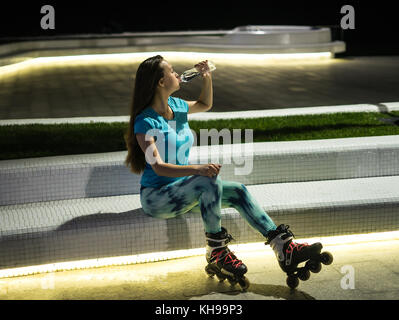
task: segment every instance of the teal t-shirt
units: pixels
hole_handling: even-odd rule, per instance
[[[178,165],[188,165],[189,152],[193,142],[194,138],[189,126],[187,118],[188,110],[188,106],[187,102],[179,98],[173,97],[168,97],[168,103],[174,114],[174,118],[171,120],[166,119],[160,115],[150,107],[145,108],[140,114],[136,116],[134,127],[134,134],[139,133],[144,133],[154,137],[155,143],[161,158],[166,163],[170,163]],[[145,168],[140,182],[142,186],[156,188],[186,177],[172,177],[160,176],[155,173],[150,164],[146,162]]]

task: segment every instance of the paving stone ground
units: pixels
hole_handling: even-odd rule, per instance
[[[214,95],[214,106],[211,112],[273,109],[369,103],[374,103],[399,101],[399,56],[363,56],[361,57],[344,57],[325,61],[267,62],[216,60],[217,70],[213,73]],[[141,60],[132,59],[114,62],[106,61],[52,64],[35,68],[24,69],[14,73],[0,76],[0,119],[49,118],[72,117],[118,116],[129,115],[129,103],[132,95],[134,75]],[[201,79],[194,79],[192,83],[182,84],[181,89],[173,95],[189,100],[197,99],[201,88]],[[179,74],[191,66],[191,61],[165,56]]]
[[[179,300],[366,300],[397,300],[399,296],[399,275],[397,266],[399,262],[399,239],[392,240],[334,245],[325,245],[324,250],[332,253],[335,261],[329,266],[323,266],[320,273],[311,275],[309,280],[301,283],[296,290],[291,290],[285,285],[286,275],[281,271],[270,247],[257,251],[236,251],[237,256],[244,261],[248,268],[247,276],[251,283],[247,292],[242,292],[238,286],[231,287],[227,281],[220,283],[215,279],[208,278],[204,271],[206,263],[204,256],[197,256],[160,262],[59,272],[4,279],[0,279],[0,300],[32,299],[37,300]]]

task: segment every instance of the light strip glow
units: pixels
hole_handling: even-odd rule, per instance
[[[81,60],[89,60],[120,59],[143,58],[158,54],[172,56],[176,58],[185,58],[189,59],[193,58],[200,59],[206,56],[210,58],[230,59],[237,60],[251,60],[255,59],[259,60],[280,59],[307,59],[311,58],[315,59],[324,58],[331,58],[331,52],[305,53],[296,53],[274,54],[252,54],[230,53],[195,52],[163,51],[155,51],[151,52],[118,53],[110,54],[102,54],[80,55],[70,56],[48,57],[42,57],[31,59],[42,63],[45,62],[63,62]]]
[[[205,248],[199,248],[195,249],[160,252],[126,256],[103,258],[56,263],[33,266],[0,270],[0,279],[5,278],[51,272],[72,270],[94,268],[111,266],[124,265],[143,263],[161,261],[197,255],[205,254]]]
[[[269,60],[281,60],[285,61],[301,59],[319,60],[322,59],[329,59],[333,56],[331,52],[307,53],[264,54],[247,54],[223,53],[201,52],[189,52],[167,51],[154,51],[150,52],[119,53],[109,54],[97,54],[66,56],[44,57],[33,58],[17,63],[0,67],[0,76],[10,74],[32,67],[42,66],[47,64],[68,63],[86,63],[91,62],[95,63],[104,62],[129,62],[130,59],[139,58],[144,59],[158,54],[162,55],[167,59],[171,59],[175,58],[182,59],[194,59],[198,60],[205,59],[213,59],[219,62],[226,62],[226,60],[233,62],[248,63]]]
[[[0,278],[8,278],[43,273],[93,268],[122,265],[126,265],[167,260],[186,257],[201,255],[205,254],[205,248],[198,248],[194,249],[161,252],[149,253],[136,255],[95,259],[65,262],[33,266],[0,270]],[[321,242],[323,246],[344,245],[378,241],[399,240],[399,231],[363,234],[358,234],[339,236],[323,237],[304,239],[294,239],[298,242],[309,242],[307,243]],[[264,242],[230,245],[229,248],[237,252],[247,252],[265,250]]]

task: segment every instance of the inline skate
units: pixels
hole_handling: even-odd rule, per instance
[[[321,269],[321,264],[330,265],[333,261],[333,256],[328,252],[321,252],[323,245],[318,242],[311,245],[304,243],[302,244],[293,242],[294,234],[289,230],[289,226],[281,224],[276,230],[270,232],[267,236],[267,242],[264,244],[269,244],[275,253],[281,268],[287,275],[286,283],[291,289],[295,289],[299,284],[299,280],[305,281],[310,278],[310,271],[317,274]],[[303,267],[297,267],[301,262],[306,262]]]
[[[249,287],[249,281],[244,275],[247,271],[247,267],[241,262],[227,246],[227,245],[233,238],[223,226],[221,231],[214,234],[210,233],[206,233],[207,246],[206,247],[206,257],[208,264],[205,269],[206,273],[211,277],[216,276],[221,282],[227,279],[231,285],[239,284],[243,291]]]

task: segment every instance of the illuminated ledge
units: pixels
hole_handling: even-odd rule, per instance
[[[114,53],[118,50],[113,49],[107,53],[101,53],[84,50],[80,50],[73,52],[67,50],[53,51],[46,53],[40,52],[44,55],[28,53],[33,56],[0,60],[0,77],[14,74],[19,71],[26,69],[39,68],[43,66],[53,66],[66,64],[71,65],[75,64],[102,63],[132,63],[132,59],[138,59],[138,62],[152,56],[160,54],[167,59],[185,59],[192,62],[192,59],[212,59],[217,65],[220,61],[233,63],[238,60],[241,63],[258,63],[264,61],[271,61],[276,62],[280,61],[287,62],[294,62],[298,60],[307,60],[311,61],[318,60],[327,60],[333,57],[333,53],[324,51],[318,52],[306,52],[268,53],[239,53],[233,50],[234,53],[220,53],[208,50],[198,50],[194,48],[185,48],[176,46],[170,47],[160,47],[144,48],[136,47],[131,49],[123,48],[124,53]]]
[[[205,254],[205,248],[194,248],[196,249],[181,250],[162,252],[157,252],[146,254],[124,256],[73,261],[55,263],[17,268],[13,268],[0,270],[0,278],[8,278],[43,273],[48,273],[52,272],[94,268],[144,263],[174,259]],[[363,234],[357,234],[341,236],[323,237],[303,239],[295,239],[300,243],[304,242],[313,243],[319,241],[325,246],[334,245],[349,245],[355,243],[366,243],[372,241],[376,241],[399,240],[399,231],[386,232]],[[273,255],[271,249],[262,242],[254,243],[229,245],[230,249],[237,253],[244,252],[251,252],[268,251]]]
[[[345,51],[345,43],[341,41],[331,41],[331,29],[306,26],[275,26],[259,25],[257,26],[243,26],[224,31],[217,30],[213,31],[188,32],[130,33],[124,33],[119,35],[87,36],[77,36],[61,37],[55,40],[44,39],[33,41],[24,41],[2,45],[0,47],[0,56],[22,55],[38,57],[48,55],[45,51],[60,50],[89,49],[93,50],[110,49],[116,52],[125,52],[126,48],[136,48],[140,47],[146,51],[150,48],[163,48],[167,50],[178,47],[186,52],[188,48],[196,48],[195,51],[208,51],[212,47],[212,52],[233,53],[288,53],[325,52],[336,53]]]
[[[203,224],[198,208],[175,219],[156,219],[146,215],[141,208],[139,195],[119,196],[66,200],[7,206],[1,207],[0,269],[6,269],[79,260],[86,260],[192,249],[204,247],[205,243]],[[386,177],[253,185],[247,186],[248,191],[277,224],[284,223],[290,225],[294,233],[298,238],[392,231],[399,229],[399,216],[397,210],[399,203],[399,191],[396,187],[399,183],[399,176]],[[264,241],[263,237],[248,224],[234,208],[223,208],[222,213],[222,224],[233,236],[238,244]]]
[[[71,63],[71,60],[86,61],[111,61],[108,59],[138,58],[143,59],[156,54],[161,54],[167,56],[169,60],[172,57],[203,59],[205,55],[209,59],[235,60],[258,61],[266,60],[325,59],[333,58],[335,54],[345,51],[345,43],[341,41],[331,41],[330,29],[294,26],[255,26],[267,30],[260,33],[256,31],[242,31],[243,26],[224,33],[219,31],[188,33],[162,34],[146,33],[129,35],[123,34],[119,37],[110,37],[105,39],[80,37],[73,39],[25,41],[0,45],[0,73],[0,77],[26,68],[35,67],[45,64],[58,62],[63,63]]]

